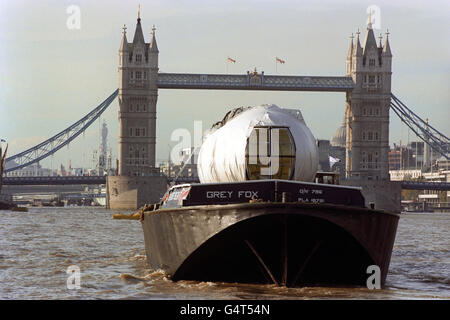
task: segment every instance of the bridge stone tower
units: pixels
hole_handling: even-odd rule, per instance
[[[347,137],[346,143],[347,147],[346,164],[347,178],[357,177],[370,180],[389,180],[388,154],[389,150],[389,119],[391,84],[391,66],[392,56],[387,34],[384,45],[380,42],[378,47],[371,24],[369,23],[363,48],[361,45],[358,31],[355,46],[352,38],[347,58],[347,76],[351,76],[355,84],[352,93],[347,95],[346,103]]]
[[[133,41],[128,43],[126,35],[126,27],[124,26],[122,39],[119,51],[119,66],[118,70],[119,76],[119,137],[118,160],[118,176],[108,178],[108,206],[112,208],[135,209],[146,203],[157,202],[167,186],[166,178],[160,175],[159,170],[155,165],[156,153],[156,118],[158,66],[158,58],[159,52],[156,41],[155,27],[152,28],[152,37],[149,43],[145,42],[139,12]]]
[[[370,22],[367,27],[366,35],[363,45],[361,47],[358,30],[355,44],[352,35],[346,63],[346,75],[352,77],[354,84],[353,92],[348,92],[346,98],[346,184],[358,185],[363,187],[363,191],[368,202],[373,202],[379,208],[392,209],[391,204],[400,203],[398,186],[390,182],[388,158],[389,146],[389,117],[391,94],[392,55],[390,47],[388,32],[383,45],[381,35],[378,45]]]
[[[127,42],[125,26],[119,53],[119,123],[119,164],[118,173],[122,176],[147,176],[155,172],[156,119],[157,90],[158,60],[158,50],[155,35],[155,27],[152,31],[152,39],[150,43],[145,43],[140,18],[138,19],[132,44]]]

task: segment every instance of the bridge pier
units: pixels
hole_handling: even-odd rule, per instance
[[[133,209],[137,209],[146,204],[159,202],[161,197],[163,196],[168,186],[168,182],[166,176],[138,176],[134,177],[126,176],[108,176],[106,182],[107,182],[106,191],[106,209],[118,209],[122,210]]]
[[[362,180],[358,180],[346,179],[339,182],[343,185],[350,186],[362,187],[362,193],[365,199],[365,206],[370,208],[372,203],[375,209],[388,211],[393,212],[401,212],[401,181],[384,181]]]

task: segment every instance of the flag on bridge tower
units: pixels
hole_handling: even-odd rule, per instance
[[[276,73],[278,73],[277,68],[278,63],[283,64],[285,63],[285,60],[279,59],[281,58],[276,57]]]
[[[236,60],[229,57],[227,57],[226,70],[227,75],[228,73],[228,66],[229,62],[234,63],[236,63]]]
[[[284,64],[285,62],[286,61],[281,59],[277,57],[276,58],[276,62],[281,63],[279,64]]]

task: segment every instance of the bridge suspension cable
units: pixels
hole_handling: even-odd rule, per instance
[[[81,119],[67,128],[45,141],[27,150],[6,159],[6,166],[5,173],[20,169],[26,167],[43,159],[53,154],[63,147],[68,144],[87,129],[109,106],[118,94],[118,88],[104,101],[97,107]],[[426,122],[417,115],[411,110],[393,94],[391,94],[391,108],[399,117],[414,133],[434,150],[443,156],[448,160],[450,160],[449,150],[450,142],[449,138]]]
[[[6,166],[8,168],[3,171],[6,173],[26,167],[43,159],[53,154],[63,147],[69,144],[73,140],[87,129],[109,106],[118,94],[118,88],[105,100],[93,110],[81,119],[49,139],[31,148],[6,159]]]
[[[450,160],[450,156],[449,151],[450,142],[449,138],[422,119],[410,109],[393,94],[391,94],[391,102],[390,106],[400,119],[404,123],[422,140],[431,147],[434,151],[438,153],[448,160]]]

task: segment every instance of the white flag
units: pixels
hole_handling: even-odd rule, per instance
[[[335,158],[331,156],[329,156],[330,169],[332,167],[333,167],[334,164],[338,162],[341,162],[341,160],[337,158]]]

